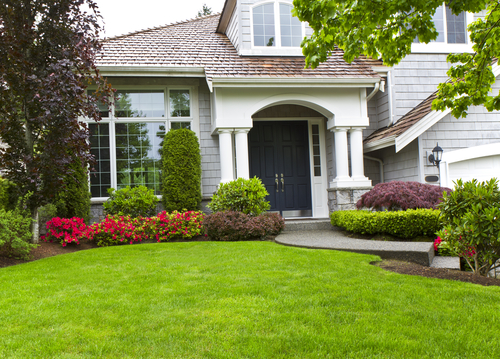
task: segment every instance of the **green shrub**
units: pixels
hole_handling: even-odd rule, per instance
[[[154,195],[154,191],[144,186],[140,186],[132,188],[129,186],[118,190],[112,188],[108,189],[109,198],[103,205],[105,213],[111,215],[115,215],[137,217],[141,216],[144,217],[149,217],[156,214],[156,206],[158,202],[158,198]]]
[[[166,212],[192,210],[197,210],[201,202],[201,156],[199,143],[195,133],[187,129],[170,130],[166,135],[163,143],[162,162],[163,160],[162,195],[162,201]]]
[[[216,212],[205,217],[204,224],[209,239],[220,241],[234,241],[256,239],[262,239],[269,235],[278,235],[283,229],[285,224],[283,219],[278,213],[266,213],[256,216],[251,215],[235,211],[226,211],[224,212]]]
[[[82,167],[80,159],[75,159],[70,165],[71,174],[69,173],[63,178],[64,183],[60,190],[57,194],[53,203],[57,209],[57,216],[61,218],[72,218],[74,217],[83,218],[85,222],[88,222],[90,215],[91,195],[89,190],[88,177],[89,172],[87,168]]]
[[[258,215],[264,212],[270,208],[269,202],[265,200],[268,193],[264,186],[259,178],[255,177],[254,178],[248,179],[238,178],[237,180],[226,183],[221,183],[217,191],[213,196],[211,202],[207,205],[213,212],[232,211],[238,211],[247,214],[254,215]]]
[[[457,181],[453,192],[443,195],[443,200],[439,206],[441,213],[440,219],[443,228],[437,233],[442,241],[440,246],[450,251],[455,255],[464,259],[475,274],[486,276],[489,271],[497,267],[497,262],[500,258],[500,193],[497,179],[493,178],[489,181],[479,183],[476,179],[468,182]]]
[[[19,197],[18,193],[17,193],[15,184],[6,179],[0,177],[0,209],[4,209],[5,211],[14,210],[18,201]]]
[[[331,213],[331,225],[341,227],[350,232],[362,234],[389,234],[400,238],[409,239],[419,236],[434,236],[435,232],[439,229],[439,210],[427,209],[414,209],[416,210],[398,211],[383,211],[375,212],[363,210],[338,211]]]
[[[12,257],[22,259],[29,259],[31,250],[37,246],[37,245],[31,243],[31,224],[32,220],[28,214],[16,209],[12,211],[5,211],[4,209],[0,209],[0,256]]]

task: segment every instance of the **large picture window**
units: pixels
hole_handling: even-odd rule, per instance
[[[142,185],[154,190],[155,195],[160,195],[161,175],[161,151],[166,131],[170,129],[192,128],[192,98],[190,89],[177,89],[144,90],[119,90],[115,92],[110,112],[103,106],[99,106],[103,120],[100,124],[89,122],[91,152],[97,161],[90,178],[91,192],[93,198],[108,198],[107,190],[112,187],[118,189],[128,186],[132,187]]]

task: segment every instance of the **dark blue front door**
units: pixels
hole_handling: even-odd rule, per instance
[[[254,125],[249,134],[250,175],[259,177],[269,193],[268,199],[271,205],[271,211],[278,211],[285,217],[291,217],[312,216],[310,169],[308,135],[308,121],[254,121]]]

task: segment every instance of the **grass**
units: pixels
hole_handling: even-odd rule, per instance
[[[500,329],[500,288],[396,274],[370,265],[378,257],[344,252],[286,247],[269,242],[190,242],[151,244],[103,248],[79,252],[0,269],[0,358],[314,358],[490,358],[499,348],[496,336]]]

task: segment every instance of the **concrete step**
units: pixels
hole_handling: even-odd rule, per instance
[[[285,231],[289,232],[290,231],[303,231],[326,230],[335,230],[336,228],[331,225],[329,218],[323,218],[319,219],[285,219]]]
[[[430,267],[451,269],[460,270],[460,261],[459,257],[447,257],[435,256],[432,261]]]

